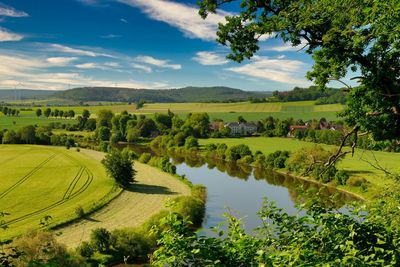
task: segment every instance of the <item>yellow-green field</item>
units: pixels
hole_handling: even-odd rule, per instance
[[[367,192],[362,192],[363,196],[371,197],[381,191],[383,187],[391,184],[394,181],[385,176],[383,172],[378,170],[368,163],[369,162],[376,165],[375,159],[379,162],[380,166],[392,172],[396,173],[400,173],[400,153],[394,153],[378,151],[365,151],[357,149],[353,158],[349,153],[338,165],[338,168],[349,171],[352,176],[361,177],[369,181],[371,184]],[[248,138],[234,138],[212,139],[204,139],[200,140],[200,144],[203,145],[211,143],[224,143],[230,146],[240,144],[247,144],[253,152],[258,150],[266,154],[274,152],[278,150],[285,150],[292,151],[300,149],[303,147],[309,147],[315,145],[314,143],[301,141],[295,139],[272,137],[274,138],[264,137],[252,137]],[[325,145],[321,145],[328,149],[335,149],[335,146]],[[357,193],[361,193],[359,188],[350,188]]]
[[[284,119],[292,117],[296,119],[301,119],[305,120],[325,118],[329,120],[337,120],[337,113],[343,110],[343,105],[338,104],[320,105],[315,105],[315,101],[301,101],[297,102],[271,103],[251,103],[247,102],[231,103],[153,103],[145,104],[142,109],[137,110],[134,104],[130,105],[124,104],[109,104],[90,106],[63,106],[51,107],[52,109],[67,110],[74,110],[76,115],[80,115],[84,109],[89,110],[94,117],[99,110],[106,109],[112,110],[115,114],[126,110],[130,113],[141,114],[151,117],[156,113],[165,113],[169,110],[181,116],[196,112],[206,112],[210,115],[211,119],[222,119],[226,121],[236,121],[238,116],[242,116],[249,121],[254,121],[264,119],[269,116]],[[30,124],[35,124],[42,125],[54,121],[59,121],[67,123],[72,120],[36,118],[35,113],[36,107],[31,111],[22,111],[20,117],[12,117],[0,116],[0,129],[8,128],[9,129],[15,129]]]
[[[75,211],[77,207],[82,207],[86,212],[103,205],[118,194],[120,190],[115,188],[113,180],[107,177],[105,170],[99,161],[90,157],[85,153],[58,147],[53,147],[22,145],[0,145],[0,211],[6,214],[2,219],[8,228],[0,231],[0,240],[11,238],[24,232],[29,229],[36,229],[42,227],[41,223],[51,226],[72,220],[77,217]]]

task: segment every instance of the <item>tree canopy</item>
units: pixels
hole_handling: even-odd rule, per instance
[[[307,73],[307,77],[312,80],[322,90],[331,80],[336,80],[346,84],[342,79],[350,76],[359,82],[359,86],[353,88],[348,86],[349,96],[348,107],[344,114],[348,123],[366,132],[372,133],[375,139],[379,140],[388,139],[399,139],[400,133],[400,2],[396,0],[379,1],[367,0],[279,0],[272,1],[240,0],[240,13],[228,16],[225,23],[220,23],[217,35],[217,42],[232,48],[228,58],[238,62],[251,58],[259,49],[258,41],[262,35],[271,35],[299,48],[312,55],[314,62],[313,68]],[[199,4],[201,17],[206,18],[209,12],[216,12],[221,5],[232,2],[239,2],[234,0],[202,0]]]

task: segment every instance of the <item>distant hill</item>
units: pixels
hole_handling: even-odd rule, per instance
[[[15,90],[11,89],[0,89],[0,101],[15,100],[36,99],[45,99],[54,94],[54,90],[39,90],[19,89]]]
[[[177,89],[135,89],[123,88],[101,87],[85,87],[83,88],[77,88],[55,93],[52,97],[57,98],[86,102],[87,101],[135,102],[141,99],[151,102],[221,102],[246,100],[250,98],[264,98],[272,95],[272,92],[252,92],[226,87],[188,87]]]

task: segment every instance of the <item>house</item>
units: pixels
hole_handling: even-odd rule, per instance
[[[304,133],[309,127],[309,125],[291,125],[289,128],[288,137],[294,137],[296,131],[300,131]]]
[[[339,131],[343,131],[343,125],[330,123],[326,121],[321,120],[319,124],[319,129],[322,130],[328,130]]]
[[[257,130],[257,125],[253,123],[243,122],[229,122],[224,125],[225,128],[229,128],[231,132],[232,135],[242,135],[246,134],[250,135],[254,134]]]

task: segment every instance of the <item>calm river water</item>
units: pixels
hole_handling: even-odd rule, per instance
[[[327,205],[332,205],[339,209],[347,202],[355,200],[352,196],[341,193],[333,189],[325,187],[319,187],[318,185],[289,176],[272,171],[254,169],[248,166],[241,166],[223,161],[213,160],[208,160],[192,155],[181,156],[168,153],[168,155],[177,166],[177,174],[184,175],[194,184],[204,184],[207,188],[208,196],[206,206],[206,211],[203,226],[207,234],[209,227],[214,227],[225,220],[224,214],[228,213],[236,216],[242,218],[246,229],[250,231],[260,225],[260,220],[257,215],[262,205],[264,198],[274,201],[279,208],[283,208],[290,214],[295,214],[297,211],[295,205],[303,202],[317,194]],[[133,147],[136,152],[138,148]]]

